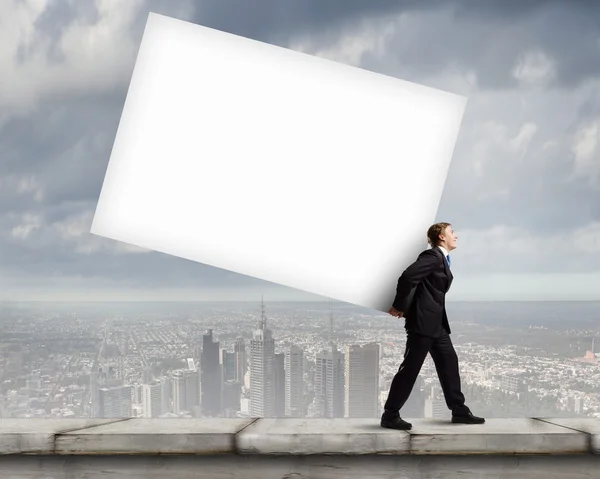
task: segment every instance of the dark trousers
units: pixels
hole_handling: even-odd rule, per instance
[[[465,398],[461,391],[458,358],[451,341],[449,334],[446,332],[438,338],[432,338],[408,332],[404,359],[392,382],[387,400],[385,404],[386,415],[397,416],[409,397],[426,357],[429,352],[434,362],[448,408],[455,414],[467,414],[471,411],[465,405]]]

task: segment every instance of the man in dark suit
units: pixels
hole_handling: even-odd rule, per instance
[[[409,397],[419,373],[428,353],[430,353],[435,365],[448,408],[452,411],[452,423],[483,424],[485,419],[474,416],[466,405],[461,389],[458,358],[449,336],[451,332],[445,308],[445,295],[454,279],[450,270],[450,252],[456,248],[457,238],[450,223],[438,223],[431,226],[427,233],[427,239],[431,247],[420,254],[417,260],[404,271],[398,281],[395,299],[388,313],[399,318],[404,316],[407,339],[404,359],[392,382],[381,420],[381,427],[404,430],[411,429],[412,425],[401,418],[399,412]]]

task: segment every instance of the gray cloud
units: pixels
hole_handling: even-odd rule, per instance
[[[600,170],[597,163],[590,163],[589,168],[577,175],[577,156],[573,149],[579,140],[579,132],[600,119],[600,111],[596,110],[596,120],[591,120],[590,115],[578,117],[576,104],[567,109],[558,95],[544,97],[545,106],[535,103],[529,107],[519,107],[519,95],[503,104],[495,102],[493,110],[481,113],[475,93],[463,127],[464,133],[459,140],[447,182],[440,214],[452,214],[460,224],[475,224],[483,228],[499,223],[534,229],[541,233],[569,230],[599,219],[600,189]],[[475,175],[477,162],[481,162],[481,176],[475,181],[467,181]],[[502,118],[502,109],[510,109],[512,117]],[[583,104],[587,95],[584,91],[577,100]],[[562,115],[562,121],[557,123],[552,117]],[[481,125],[491,121],[496,123],[486,128]],[[531,140],[525,140],[530,131]],[[594,159],[599,154],[596,148]]]
[[[593,2],[484,2],[447,2],[442,8],[412,14],[401,25],[389,41],[389,55],[379,61],[366,55],[362,66],[386,73],[392,71],[404,78],[426,75],[441,71],[450,64],[465,70],[474,69],[481,87],[494,89],[513,88],[547,75],[547,87],[573,88],[598,74],[600,67],[597,58],[599,51],[600,28],[598,21],[599,6]]]
[[[393,14],[400,11],[433,8],[442,1],[436,0],[428,2],[426,6],[417,0],[411,0],[400,2],[392,0],[335,0],[324,2],[317,0],[307,0],[300,2],[293,0],[260,0],[253,2],[239,2],[235,0],[212,0],[199,3],[193,21],[209,27],[277,45],[286,46],[290,38],[298,34],[321,34],[329,32],[335,34],[340,28],[349,23],[358,22],[368,17]]]

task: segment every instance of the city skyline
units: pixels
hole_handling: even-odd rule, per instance
[[[0,329],[0,417],[370,417],[377,421],[393,376],[401,361],[405,334],[398,321],[386,315],[351,306],[336,308],[331,304],[284,306],[263,302],[248,306],[189,306],[180,310],[154,311],[151,305],[137,305],[137,309],[108,314],[95,309],[80,313],[43,308],[35,310],[6,309],[1,315]],[[452,326],[468,403],[488,417],[518,417],[543,414],[600,417],[600,358],[596,338],[600,338],[600,305],[562,305],[556,318],[547,316],[543,310],[536,316],[529,313],[530,306],[521,304],[503,314],[488,304],[476,306],[466,304],[453,311]],[[406,417],[445,418],[449,416],[432,360],[427,358],[416,385],[405,407]],[[519,323],[518,316],[530,317],[530,324]],[[273,312],[266,315],[266,304]]]

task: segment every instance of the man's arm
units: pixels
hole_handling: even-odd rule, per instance
[[[393,306],[396,310],[403,311],[403,304],[413,288],[416,286],[435,269],[438,264],[439,260],[438,256],[431,248],[422,252],[414,263],[403,272],[398,281],[395,299],[394,298]]]

